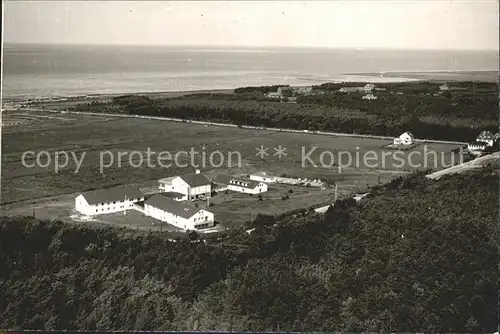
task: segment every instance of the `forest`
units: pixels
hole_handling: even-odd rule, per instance
[[[410,131],[418,138],[468,142],[473,141],[483,129],[498,133],[498,87],[493,84],[471,82],[454,83],[451,90],[440,93],[436,83],[413,83],[381,84],[376,87],[384,90],[376,91],[377,100],[363,100],[361,92],[348,94],[338,92],[338,88],[347,84],[330,83],[312,87],[315,94],[297,97],[297,103],[279,102],[268,98],[263,94],[278,87],[277,86],[247,87],[236,89],[234,94],[198,93],[172,98],[151,99],[144,96],[133,96],[115,97],[111,103],[93,103],[76,105],[75,109],[79,111],[104,112],[119,112],[131,114],[168,117],[256,126],[287,128],[314,131],[322,131],[389,136],[397,136],[406,131]]]
[[[199,234],[192,232],[174,239],[158,232],[141,233],[110,227],[94,227],[58,221],[41,221],[31,217],[2,217],[0,223],[0,328],[19,329],[152,330],[179,330],[397,332],[492,332],[497,330],[499,316],[498,301],[498,197],[499,191],[498,170],[486,168],[465,174],[448,176],[436,181],[426,179],[423,173],[416,173],[373,188],[368,196],[358,203],[354,199],[339,200],[323,216],[304,209],[278,217],[260,215],[245,227],[216,234]]]

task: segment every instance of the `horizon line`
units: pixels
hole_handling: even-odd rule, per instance
[[[368,50],[399,50],[422,51],[492,51],[499,52],[500,48],[421,48],[384,47],[378,47],[370,46],[366,47],[362,46],[319,46],[287,45],[274,46],[272,45],[226,45],[218,44],[214,45],[198,44],[148,44],[100,43],[75,43],[53,42],[26,42],[4,41],[1,45],[22,45],[53,46],[85,46],[132,47],[174,47],[191,48],[195,47],[202,48],[228,48],[259,49],[321,49],[340,50],[338,49],[363,51]]]

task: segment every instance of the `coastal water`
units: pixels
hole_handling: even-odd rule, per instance
[[[272,48],[238,48],[139,46],[79,46],[57,45],[18,45],[4,45],[3,74],[3,98],[25,98],[143,92],[218,89],[255,85],[287,84],[294,85],[308,85],[331,81],[385,81],[404,80],[405,78],[390,78],[378,74],[386,72],[433,71],[480,71],[485,70],[498,71],[498,53],[493,51],[423,51],[379,50],[313,49]],[[368,78],[360,73],[377,73]]]

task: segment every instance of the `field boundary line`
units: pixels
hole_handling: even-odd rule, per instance
[[[167,121],[205,125],[246,129],[272,131],[281,132],[296,133],[331,136],[334,137],[344,137],[359,138],[374,139],[393,140],[395,137],[374,135],[355,134],[332,132],[300,130],[285,128],[277,128],[261,127],[245,125],[239,125],[228,123],[223,123],[204,121],[199,121],[186,119],[166,117],[123,114],[98,113],[88,112],[68,111],[64,111],[40,109],[30,109],[37,111],[43,111],[57,113],[67,113],[80,115],[113,117],[146,119]],[[422,143],[435,143],[448,144],[467,145],[467,143],[465,142],[438,140],[416,138],[415,141]]]

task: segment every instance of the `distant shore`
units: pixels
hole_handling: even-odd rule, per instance
[[[412,71],[368,73],[345,73],[341,74],[335,78],[320,80],[321,83],[336,82],[357,82],[364,83],[368,82],[377,83],[403,82],[420,81],[470,81],[493,82],[499,82],[498,71],[444,71]],[[95,94],[93,93],[68,96],[49,96],[36,98],[3,96],[3,101],[7,102],[34,101],[46,102],[66,100],[73,101],[84,101],[93,100],[97,101],[109,99],[117,96],[128,95],[142,95],[154,98],[162,98],[177,97],[190,94],[204,93],[221,94],[232,94],[236,88],[212,89],[199,89],[189,90],[167,91],[123,92]],[[320,84],[319,80],[313,80],[310,85],[301,84],[297,85],[290,85],[293,87],[303,87]]]
[[[444,71],[409,71],[393,72],[367,73],[348,73],[351,75],[374,76],[392,78],[410,78],[422,80],[445,81],[470,81],[493,82],[499,82],[499,72],[491,70],[477,71],[460,71],[456,70],[450,71],[442,70]]]

